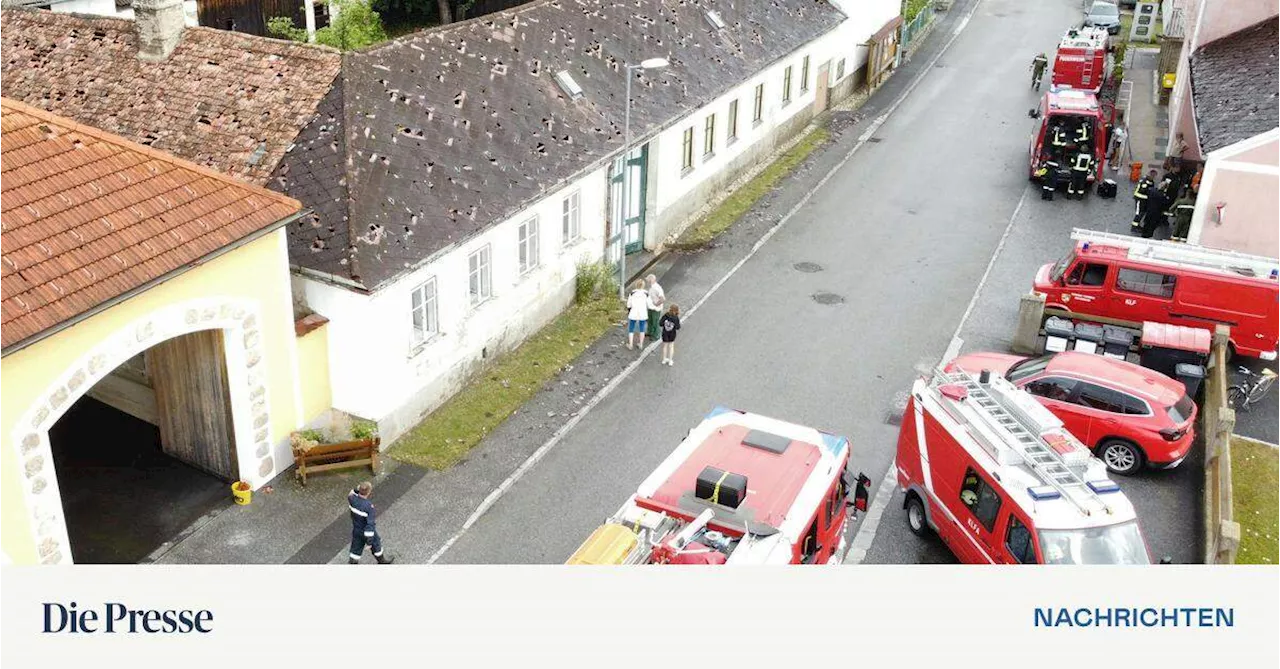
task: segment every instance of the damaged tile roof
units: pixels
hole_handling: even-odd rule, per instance
[[[289,227],[292,263],[352,280],[372,291],[445,249],[501,221],[623,148],[624,63],[655,57],[670,59],[669,68],[634,75],[632,115],[634,137],[641,139],[714,99],[813,39],[838,27],[845,15],[828,3],[814,0],[755,0],[732,3],[709,0],[542,0],[511,10],[401,38],[346,57],[341,78],[268,184],[314,208],[314,216]],[[562,70],[570,72],[585,94],[570,101],[552,78]],[[727,27],[716,30],[705,11],[716,9]]]
[[[1191,81],[1195,102],[1194,107],[1202,151],[1207,153],[1280,127],[1280,86],[1277,82],[1277,45],[1280,34],[1277,16],[1214,41],[1197,50],[1191,57]]]
[[[0,242],[0,290],[3,296],[0,335],[5,350],[112,300],[296,214],[302,209],[298,201],[177,159],[162,152],[7,99],[0,99]]]
[[[341,55],[333,49],[206,28],[186,28],[175,51],[162,63],[139,62],[134,21],[9,8],[0,13],[2,87],[3,95],[257,184],[265,182],[297,134],[310,119],[340,69]]]

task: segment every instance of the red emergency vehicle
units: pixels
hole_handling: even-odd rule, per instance
[[[1212,330],[1218,324],[1229,325],[1233,352],[1270,361],[1276,359],[1280,321],[1280,260],[1176,242],[1137,238],[1118,234],[1077,229],[1072,232],[1073,247],[1058,263],[1042,266],[1034,279],[1033,290],[1046,296],[1046,311],[1050,313],[1080,314],[1117,319],[1139,329],[1147,321]]]
[[[1094,157],[1094,167],[1089,176],[1090,184],[1102,180],[1107,148],[1107,128],[1114,122],[1114,107],[1109,103],[1100,102],[1092,92],[1056,87],[1045,93],[1038,108],[1031,111],[1040,121],[1029,144],[1028,168],[1031,180],[1049,177],[1037,174],[1051,159],[1058,163],[1058,183],[1065,186],[1069,182],[1071,160],[1081,150],[1077,138],[1082,127],[1086,133],[1088,150]],[[1053,138],[1056,130],[1061,130],[1066,142],[1065,147],[1054,147]]]
[[[846,551],[845,527],[848,516],[846,467],[850,456],[850,442],[846,438],[759,415],[716,407],[642,484],[624,506],[591,535],[571,557],[567,564],[838,564]],[[865,477],[858,477],[857,499],[866,500]]]
[[[997,374],[936,370],[932,378],[915,381],[899,435],[896,461],[898,484],[904,492],[904,506],[910,530],[924,536],[931,528],[962,562],[1012,564],[1149,564],[1150,557],[1132,504],[1108,476],[1105,465],[1063,427],[1062,422],[1032,397]]]
[[[1085,27],[1067,31],[1059,43],[1053,65],[1051,84],[1056,87],[1067,87],[1097,94],[1109,76],[1112,69],[1113,61],[1110,50],[1109,36],[1105,28]]]

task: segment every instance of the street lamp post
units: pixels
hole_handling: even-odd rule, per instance
[[[639,70],[660,69],[665,67],[670,63],[664,58],[651,58],[634,65],[629,64],[625,65],[626,85],[624,123],[624,147],[621,166],[621,173],[623,184],[621,215],[619,223],[619,294],[621,299],[626,299],[626,267],[627,221],[630,209],[630,187],[629,160],[631,149],[630,124],[631,90],[631,82],[635,72]]]

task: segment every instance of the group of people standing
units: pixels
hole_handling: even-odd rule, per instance
[[[637,280],[632,286],[626,301],[628,313],[628,334],[627,347],[629,351],[635,348],[637,337],[639,348],[643,349],[646,336],[656,339],[660,333],[662,340],[662,364],[674,367],[674,355],[677,332],[681,327],[679,306],[673,303],[667,304],[665,292],[654,275],[650,274],[643,280]]]
[[[1158,229],[1169,224],[1169,218],[1173,217],[1173,225],[1170,234],[1170,240],[1185,242],[1188,236],[1197,196],[1199,183],[1198,174],[1190,179],[1185,179],[1181,171],[1169,171],[1157,182],[1157,170],[1152,169],[1137,182],[1133,195],[1135,202],[1135,212],[1131,225],[1131,230],[1145,238],[1152,238]]]
[[[1058,118],[1053,120],[1047,131],[1047,154],[1036,175],[1041,178],[1042,199],[1052,200],[1058,188],[1060,171],[1065,164],[1069,173],[1067,192],[1068,198],[1084,199],[1089,187],[1088,178],[1096,166],[1093,148],[1095,130],[1091,118],[1071,119]]]

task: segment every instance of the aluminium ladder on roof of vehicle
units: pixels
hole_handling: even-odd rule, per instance
[[[1205,268],[1241,276],[1265,278],[1280,270],[1280,260],[1233,251],[1194,246],[1186,243],[1132,237],[1128,235],[1075,228],[1071,235],[1072,240],[1126,248],[1130,258],[1152,260],[1180,266]]]
[[[939,387],[943,385],[957,385],[963,387],[967,394],[964,401],[971,401],[979,407],[976,413],[984,418],[989,426],[1007,435],[1003,444],[989,444],[985,437],[970,431],[990,453],[1001,447],[1010,448],[1020,455],[1025,463],[1039,479],[1056,490],[1087,516],[1096,511],[1111,513],[1110,507],[1043,437],[1038,430],[1029,429],[1019,413],[1011,411],[978,381],[961,369],[951,374],[939,369],[935,373],[932,385]]]

